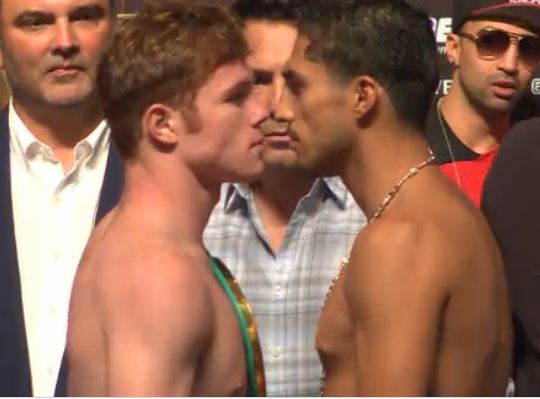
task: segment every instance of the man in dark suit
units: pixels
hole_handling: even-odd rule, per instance
[[[112,0],[0,0],[0,60],[12,92],[8,107],[0,115],[0,396],[49,396],[53,394],[64,350],[70,292],[74,274],[83,249],[94,225],[117,201],[122,183],[122,173],[118,156],[110,146],[109,131],[103,119],[95,88],[97,64],[111,33],[114,16]],[[59,378],[58,383],[59,391],[64,392],[64,378]]]
[[[514,376],[516,396],[540,396],[540,262],[539,249],[540,214],[538,210],[540,203],[540,188],[538,174],[540,163],[540,118],[533,118],[520,123],[509,130],[485,182],[482,201],[482,208],[494,232],[502,253],[510,292],[514,323]]]

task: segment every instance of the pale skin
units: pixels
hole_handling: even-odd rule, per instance
[[[526,63],[519,57],[519,51],[516,44],[512,43],[504,54],[494,59],[483,59],[479,56],[474,43],[470,40],[450,32],[447,38],[446,53],[449,63],[454,66],[453,83],[447,95],[441,102],[441,112],[454,133],[464,144],[478,154],[484,154],[499,146],[505,131],[510,127],[510,112],[517,101],[528,88],[528,84],[533,74],[534,66]],[[460,31],[469,34],[474,34],[487,27],[498,29],[515,34],[537,36],[533,32],[523,27],[501,21],[481,20],[473,20],[465,23]],[[514,89],[502,91],[497,88],[497,82],[503,80],[514,85]]]
[[[508,300],[500,256],[490,232],[482,216],[432,164],[406,182],[382,215],[364,228],[355,241],[349,262],[333,289],[319,319],[316,341],[326,375],[324,394],[330,396],[504,396],[510,372],[512,342]],[[346,83],[334,81],[325,66],[305,58],[304,53],[310,39],[300,35],[286,70],[288,84],[278,108],[280,115],[289,115],[297,134],[292,144],[301,164],[322,174],[339,173],[354,198],[368,216],[373,215],[386,195],[407,171],[428,158],[428,149],[420,131],[398,119],[384,90],[371,76],[358,76]]]
[[[68,339],[69,365],[69,394],[76,396],[229,396],[244,395],[246,387],[243,347],[237,321],[228,301],[209,269],[208,259],[202,248],[187,237],[176,240],[167,239],[170,235],[164,225],[140,216],[145,207],[129,206],[129,209],[120,209],[98,227],[77,275],[70,312],[70,329]],[[123,244],[117,243],[121,232]],[[139,217],[137,224],[128,222]]]
[[[243,62],[220,66],[198,92],[195,103],[202,125],[196,132],[186,130],[185,114],[168,105],[154,104],[147,109],[142,119],[143,135],[136,158],[126,163],[126,182],[121,202],[94,231],[78,270],[73,289],[68,332],[69,395],[80,396],[245,396],[247,387],[246,368],[240,328],[231,304],[211,271],[208,256],[202,244],[201,236],[211,211],[218,199],[220,185],[224,180],[241,181],[252,179],[262,171],[262,136],[257,127],[266,116],[265,108],[251,96],[252,75]]]

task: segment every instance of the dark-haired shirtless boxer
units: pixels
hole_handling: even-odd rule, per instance
[[[360,233],[329,294],[318,324],[317,343],[325,371],[324,394],[332,396],[504,396],[510,372],[511,356],[511,334],[509,304],[500,255],[486,222],[479,211],[435,166],[423,134],[426,116],[438,79],[436,67],[436,46],[428,17],[403,2],[394,0],[314,0],[306,3],[308,18],[301,24],[293,53],[285,69],[286,88],[275,114],[291,122],[292,147],[301,166],[320,176],[339,175],[369,219],[368,225]]]

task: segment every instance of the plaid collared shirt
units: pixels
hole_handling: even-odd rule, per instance
[[[315,326],[329,286],[342,260],[349,251],[358,232],[366,223],[366,219],[339,178],[333,177],[316,180],[310,191],[298,204],[289,222],[281,247],[277,253],[271,249],[249,186],[225,184],[222,189],[220,201],[214,210],[204,234],[205,244],[212,255],[222,259],[236,277],[252,307],[258,327],[266,370],[268,396],[319,396],[321,367],[315,345]]]

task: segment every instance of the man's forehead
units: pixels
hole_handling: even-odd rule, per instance
[[[333,75],[330,71],[329,66],[325,64],[322,60],[318,60],[319,57],[311,57],[309,56],[311,40],[307,36],[300,34],[296,40],[293,52],[284,69],[284,75],[286,76],[299,78],[305,82],[329,83],[335,80],[334,79]]]
[[[284,63],[290,55],[296,38],[296,28],[289,24],[284,22],[262,21],[250,21],[245,24],[244,31],[250,51],[249,60],[256,60],[265,64]]]
[[[260,20],[249,20],[244,23],[244,33],[247,39],[253,43],[258,44],[266,42],[275,42],[275,40],[286,40],[292,44],[297,36],[297,28],[293,25],[287,22]]]
[[[306,58],[306,51],[309,41],[305,36],[299,35],[295,40],[292,51],[291,55],[288,61],[288,64],[293,63],[303,62]]]
[[[478,19],[470,20],[465,23],[463,28],[469,31],[477,31],[487,27],[491,27],[504,30],[512,33],[521,34],[527,34],[534,35],[536,33],[526,28],[528,27],[522,25],[519,21],[513,21],[506,19],[496,19]]]
[[[40,11],[50,13],[62,13],[82,7],[93,6],[100,6],[107,10],[111,5],[111,0],[0,0],[0,4],[2,8],[2,13],[7,13],[11,15],[27,11]]]
[[[295,51],[303,54],[311,42],[311,40],[304,34],[300,33],[296,38],[293,50]]]
[[[308,47],[311,42],[307,36],[300,34],[295,41],[295,42],[291,56],[288,61],[286,67],[289,69],[302,69],[311,67],[315,67],[319,64],[314,61],[307,58],[306,53]]]

